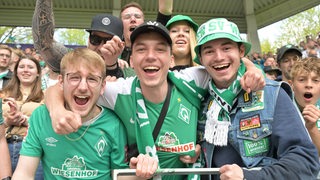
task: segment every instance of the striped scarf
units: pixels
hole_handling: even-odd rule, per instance
[[[219,146],[226,146],[228,141],[228,128],[231,124],[231,120],[229,115],[231,111],[233,106],[237,99],[237,96],[241,90],[240,80],[245,72],[245,65],[241,62],[235,81],[226,89],[218,89],[210,79],[209,86],[209,92],[211,96],[212,100],[209,105],[208,110],[206,114],[207,118],[205,128],[204,138],[210,143]]]

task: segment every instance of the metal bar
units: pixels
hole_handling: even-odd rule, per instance
[[[155,174],[156,175],[178,175],[197,174],[201,175],[204,174],[219,174],[219,169],[221,168],[165,168],[163,169],[158,169]],[[134,169],[116,169],[114,170],[113,171],[113,180],[116,180],[118,176],[135,176],[136,172],[136,170]],[[252,168],[248,170],[259,170],[262,168]]]

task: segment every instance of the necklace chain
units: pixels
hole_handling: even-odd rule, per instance
[[[66,139],[70,140],[71,141],[78,141],[79,140],[85,135],[91,124],[91,122],[80,136],[74,139],[69,137],[67,136],[69,135],[65,135]]]

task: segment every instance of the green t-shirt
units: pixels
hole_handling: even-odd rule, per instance
[[[44,179],[112,179],[110,173],[112,169],[119,169],[128,168],[128,164],[125,161],[126,133],[122,124],[114,113],[107,109],[103,108],[100,114],[89,122],[86,122],[77,132],[66,135],[62,135],[56,134],[53,130],[47,108],[43,105],[33,111],[33,113],[29,120],[30,125],[28,131],[28,133],[22,145],[20,154],[26,156],[39,157],[41,158],[44,171]]]
[[[159,164],[161,168],[183,168],[187,167],[186,164],[182,163],[179,158],[182,155],[188,155],[193,156],[195,155],[196,137],[196,131],[198,108],[199,107],[190,102],[191,97],[188,97],[182,94],[175,84],[172,89],[170,104],[162,126],[155,142],[156,149],[159,160]],[[119,79],[115,82],[108,82],[106,85],[105,92],[102,98],[99,99],[99,104],[107,107],[115,111],[115,112],[123,122],[128,134],[128,144],[132,144],[136,142],[135,122],[133,117],[136,112],[133,108],[137,106],[132,103],[136,103],[132,95],[132,86],[134,86],[134,78]],[[146,110],[152,131],[154,129],[163,105],[163,103],[155,104],[144,99]],[[183,176],[163,176],[162,179],[183,179]]]

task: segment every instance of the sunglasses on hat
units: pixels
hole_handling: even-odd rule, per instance
[[[111,37],[102,37],[92,34],[90,34],[89,39],[90,43],[95,46],[97,46],[101,44],[102,41],[104,45],[106,42],[111,40],[113,38]]]

